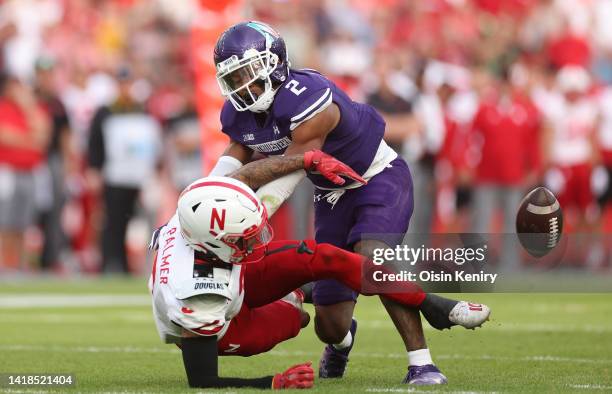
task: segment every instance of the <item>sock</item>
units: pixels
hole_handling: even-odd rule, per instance
[[[433,364],[429,349],[425,348],[426,349],[421,349],[413,351],[408,351],[408,360],[410,366],[421,366],[429,364]]]
[[[448,316],[450,312],[458,302],[458,301],[438,296],[434,294],[428,293],[420,306],[420,311],[431,326],[439,330],[452,327],[455,324],[450,321]]]
[[[311,282],[301,286],[300,288],[304,294],[304,303],[308,303],[312,304],[313,303],[312,298],[313,282]]]
[[[352,335],[350,330],[341,342],[337,344],[333,344],[332,346],[338,350],[342,350],[348,348],[352,343]]]

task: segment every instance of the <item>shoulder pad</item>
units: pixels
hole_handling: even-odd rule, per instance
[[[222,132],[226,134],[231,136],[231,133],[234,131],[236,124],[238,113],[233,106],[229,101],[225,101],[222,108],[220,115],[221,128]]]
[[[333,102],[332,85],[325,77],[315,72],[309,71],[298,71],[291,73],[289,79],[281,86],[276,98],[275,103],[279,103],[274,108],[275,115],[281,123],[293,130],[306,120],[310,119],[328,107]]]

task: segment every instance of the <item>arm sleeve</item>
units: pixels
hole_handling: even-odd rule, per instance
[[[230,377],[224,378],[218,376],[218,363],[217,336],[211,337],[183,338],[181,344],[182,353],[185,369],[190,387],[207,388],[246,387],[250,387],[262,389],[270,389],[272,385],[273,376],[266,376],[258,378],[234,378]]]
[[[306,172],[303,170],[299,170],[284,176],[266,184],[259,188],[256,194],[260,199],[266,208],[269,218],[273,215],[284,202],[285,200],[289,198],[300,181],[306,176]]]
[[[209,176],[224,176],[232,172],[237,170],[243,166],[243,163],[231,156],[221,156],[212,170],[210,171]]]
[[[88,145],[88,160],[89,166],[100,170],[103,167],[105,159],[105,150],[103,134],[103,123],[109,113],[106,108],[102,108],[97,111],[91,123]]]

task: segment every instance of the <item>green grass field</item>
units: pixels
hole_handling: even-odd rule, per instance
[[[493,310],[492,319],[484,328],[471,331],[460,328],[439,332],[427,327],[426,336],[435,361],[450,380],[447,386],[431,388],[415,388],[399,384],[405,374],[407,362],[402,344],[378,300],[373,297],[361,297],[356,310],[360,326],[346,377],[341,380],[315,382],[317,392],[429,392],[433,391],[466,392],[612,392],[612,294],[553,295],[549,294],[471,294],[463,297],[489,304]],[[145,280],[106,280],[64,282],[39,280],[0,283],[0,373],[71,373],[76,375],[76,387],[56,389],[45,387],[33,388],[13,387],[0,389],[13,393],[64,390],[79,392],[196,392],[187,388],[179,349],[161,343],[155,330],[147,295]],[[309,360],[316,364],[323,347],[309,325],[296,339],[280,344],[270,353],[250,358],[224,357],[220,367],[222,375],[253,377],[280,371],[293,364]]]

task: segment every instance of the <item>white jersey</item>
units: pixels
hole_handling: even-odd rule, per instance
[[[213,267],[212,264],[197,260],[194,249],[188,246],[181,233],[177,214],[160,230],[157,242],[158,248],[149,284],[153,299],[153,312],[158,332],[162,340],[167,343],[180,343],[182,327],[199,335],[216,335],[220,340],[229,327],[230,320],[240,311],[244,297],[242,270],[241,265],[233,265],[226,268]]]
[[[589,161],[592,154],[592,150],[591,139],[596,127],[598,119],[598,110],[597,103],[587,98],[585,98],[573,103],[568,102],[565,100],[559,101],[548,113],[550,123],[553,129],[552,152],[552,162],[558,165],[567,166],[585,163]]]

